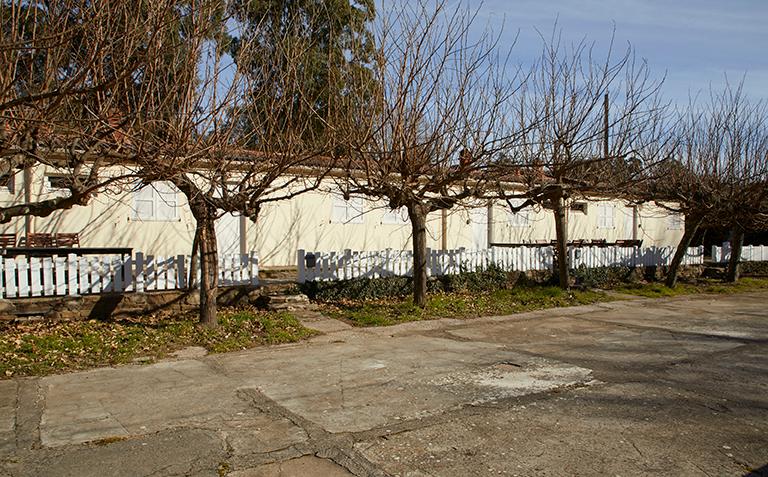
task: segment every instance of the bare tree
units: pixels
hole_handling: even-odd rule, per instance
[[[512,117],[512,100],[521,82],[518,77],[508,78],[506,57],[497,53],[496,38],[487,31],[475,39],[472,30],[478,12],[448,8],[445,2],[401,2],[379,20],[374,29],[374,41],[377,47],[374,63],[374,80],[362,95],[358,122],[354,133],[350,134],[347,154],[342,161],[347,172],[341,185],[346,196],[356,194],[386,201],[391,210],[406,208],[411,225],[414,257],[413,276],[413,300],[419,306],[425,306],[427,286],[427,217],[429,213],[472,203],[492,188],[493,180],[487,169],[500,152],[508,148],[520,135],[509,128]]]
[[[0,224],[19,216],[46,216],[57,210],[85,204],[98,191],[121,182],[134,174],[131,166],[136,158],[152,156],[156,152],[148,143],[130,140],[136,130],[153,121],[160,103],[171,101],[175,96],[160,86],[177,86],[167,79],[171,74],[166,68],[165,58],[178,44],[167,40],[175,36],[180,20],[175,6],[180,2],[161,0],[151,5],[129,1],[94,2],[82,0],[60,0],[20,2],[3,0],[1,5],[0,70],[0,173],[13,174],[19,169],[24,169],[25,195],[23,203],[0,207]],[[50,198],[33,198],[31,192],[31,172],[38,166],[50,166],[66,178],[67,195]]]
[[[317,38],[306,34],[307,22],[287,20],[288,29],[271,30],[268,39],[258,24],[249,23],[242,31],[210,31],[211,23],[205,19],[215,13],[216,2],[210,2],[208,14],[198,6],[197,14],[187,28],[196,43],[186,42],[190,83],[189,93],[178,105],[168,121],[156,130],[155,137],[142,139],[162,145],[161,161],[143,164],[142,174],[146,181],[165,180],[172,182],[186,197],[191,211],[196,221],[195,254],[200,256],[200,322],[211,327],[217,326],[218,258],[215,223],[224,213],[238,212],[255,221],[265,203],[288,199],[319,186],[325,173],[332,167],[337,135],[336,130],[349,114],[340,105],[344,95],[328,95],[328,91],[338,91],[344,80],[344,65],[328,68],[323,77],[326,81],[325,87],[313,89],[322,99],[305,87],[311,79],[317,87],[318,79],[308,65],[313,59]],[[238,49],[229,50],[225,39],[236,34],[238,39]],[[235,22],[221,21],[218,26],[225,28]],[[224,56],[225,51],[233,51],[234,57]]]
[[[685,228],[666,278],[667,287],[675,287],[677,280],[679,267],[696,232],[703,226],[723,227],[732,229],[731,256],[727,278],[731,281],[738,280],[738,267],[744,231],[762,228],[766,226],[766,212],[768,169],[768,147],[767,110],[764,101],[750,102],[745,96],[741,84],[734,88],[727,86],[722,92],[711,91],[705,106],[698,106],[692,102],[681,121],[679,147],[674,159],[659,165],[655,180],[648,184],[646,195],[656,197],[659,206],[685,216]]]
[[[519,117],[522,130],[527,131],[525,140],[498,164],[500,178],[519,183],[521,190],[500,190],[514,212],[535,203],[553,211],[556,231],[556,255],[560,287],[569,288],[569,278],[567,222],[569,202],[575,198],[629,196],[648,164],[660,160],[659,156],[667,153],[669,139],[665,133],[665,106],[657,99],[661,82],[653,80],[645,63],[637,61],[631,46],[621,55],[615,56],[612,40],[604,57],[598,57],[592,44],[582,41],[570,47],[565,47],[559,34],[553,34],[550,40],[545,41],[541,57],[527,85],[525,104]]]

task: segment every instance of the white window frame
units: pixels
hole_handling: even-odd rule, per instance
[[[532,211],[532,207],[525,207],[517,212],[513,212],[507,208],[509,225],[514,228],[523,228],[531,226],[531,217],[530,215]],[[525,200],[520,199],[518,200],[513,200],[512,205],[516,207],[520,206]]]
[[[668,218],[668,230],[684,230],[684,226],[685,220],[684,215],[679,213],[671,213]]]
[[[133,219],[138,221],[151,222],[174,222],[180,219],[179,209],[178,192],[177,188],[170,182],[162,181],[146,184],[139,184],[133,193]],[[153,205],[151,214],[142,214],[139,202],[149,202]],[[163,206],[172,213],[168,215],[163,215],[159,213]],[[164,187],[167,187],[166,191],[158,190]]]
[[[597,229],[615,229],[615,206],[611,203],[600,203],[596,205],[597,211]]]
[[[404,207],[397,209],[391,209],[387,208],[382,218],[381,223],[387,225],[403,225],[409,223],[409,219],[407,209]]]
[[[334,196],[333,199],[331,214],[331,223],[352,224],[363,224],[364,220],[363,216],[364,212],[364,203],[362,197],[352,197],[348,200],[346,200],[340,196]]]

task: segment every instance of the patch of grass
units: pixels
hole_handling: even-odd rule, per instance
[[[45,375],[65,371],[129,363],[140,357],[151,363],[187,346],[201,346],[214,353],[245,349],[264,344],[275,344],[299,341],[316,333],[306,328],[294,317],[287,313],[266,312],[253,310],[222,310],[219,316],[219,328],[211,329],[200,326],[193,315],[173,317],[151,315],[115,321],[96,321],[48,322],[0,325],[0,378],[16,376]]]
[[[384,300],[357,302],[347,301],[326,306],[326,311],[332,316],[358,326],[386,326],[405,322],[444,318],[468,319],[481,316],[502,315],[555,307],[573,306],[609,300],[608,296],[601,292],[572,290],[564,291],[557,287],[527,286],[480,293],[436,293],[429,296],[427,306],[423,309],[414,305],[411,299],[401,300]]]
[[[728,294],[764,290],[768,289],[768,278],[747,278],[740,279],[737,283],[724,283],[719,281],[709,280],[701,280],[695,283],[680,283],[674,288],[669,288],[660,283],[634,284],[630,284],[617,287],[613,290],[623,293],[639,296],[654,298],[670,297],[682,295],[699,294]]]

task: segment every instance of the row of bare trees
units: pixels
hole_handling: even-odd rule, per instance
[[[636,204],[651,201],[686,216],[686,228],[678,251],[685,250],[698,226],[715,224],[733,228],[735,264],[743,231],[766,225],[766,136],[764,103],[750,102],[739,88],[711,95],[705,106],[691,105],[680,114],[660,99],[661,84],[629,47],[617,53],[613,44],[601,55],[586,40],[570,46],[555,33],[542,41],[542,54],[533,66],[514,65],[512,53],[501,48],[501,32],[476,32],[477,10],[452,9],[444,2],[402,2],[374,19],[372,1],[357,1],[330,10],[320,3],[234,2],[207,0],[116,1],[58,0],[23,2],[2,0],[0,51],[0,145],[3,173],[45,165],[69,174],[69,196],[36,200],[28,194],[22,204],[0,206],[0,222],[84,204],[101,190],[169,180],[185,196],[196,222],[195,251],[201,271],[201,322],[215,327],[217,282],[215,220],[224,213],[238,212],[255,221],[263,205],[333,183],[345,196],[362,195],[407,210],[412,229],[414,256],[414,302],[426,304],[426,220],[432,212],[504,199],[514,211],[537,205],[552,211],[556,223],[558,275],[562,286],[568,287],[567,212],[570,201],[584,197],[619,197]],[[673,286],[682,254],[677,253],[668,282]]]

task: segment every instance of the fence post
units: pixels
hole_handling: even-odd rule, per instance
[[[43,260],[43,294],[46,296],[50,296],[54,294],[53,269],[53,262],[51,257],[44,257]],[[2,260],[0,260],[0,266],[2,266]]]
[[[176,255],[176,265],[177,275],[176,280],[177,284],[177,288],[182,289],[188,289],[188,279],[186,267],[186,255]]]
[[[134,266],[134,270],[135,284],[136,292],[144,292],[145,288],[144,269],[144,254],[141,252],[137,252],[135,258]]]
[[[86,294],[90,292],[90,274],[89,263],[86,257],[78,257],[79,290],[79,293],[82,295]]]
[[[123,283],[125,291],[133,291],[134,287],[133,266],[132,267],[133,259],[132,255],[129,254],[125,255],[121,255],[122,272],[124,279]]]
[[[41,270],[40,263],[40,259],[35,257],[30,257],[30,280],[31,296],[37,297],[41,295],[40,270]]]
[[[16,261],[12,258],[6,258],[4,261],[5,293],[6,298],[14,297],[17,295],[16,278]]]
[[[306,279],[305,260],[305,252],[302,248],[297,251],[297,257],[298,283],[305,283]]]
[[[250,257],[250,270],[251,284],[255,286],[259,285],[259,258],[256,252],[251,252]]]
[[[432,249],[428,247],[426,249],[426,258],[425,256],[426,262],[427,276],[430,277],[435,275],[435,272],[433,268],[435,263],[435,261],[432,255]]]
[[[77,295],[78,290],[77,275],[77,255],[73,254],[69,254],[67,257],[67,272],[68,290],[68,294],[72,296]]]

